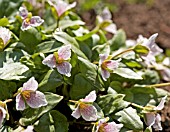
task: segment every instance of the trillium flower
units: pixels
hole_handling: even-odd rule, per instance
[[[38,16],[32,16],[32,14],[28,12],[28,10],[24,7],[20,7],[19,9],[19,13],[21,17],[23,20],[21,28],[23,31],[26,30],[30,29],[32,27],[36,27],[41,25],[44,21],[43,19],[42,19]]]
[[[97,123],[96,131],[94,132],[119,132],[120,130],[123,126],[123,124],[116,124],[113,120],[112,122],[106,123],[109,119],[110,118],[106,118],[104,119],[100,119]]]
[[[112,16],[108,8],[109,7],[105,7],[101,14],[102,15],[98,15],[97,18],[99,24],[105,23],[107,22],[106,26],[105,24],[102,24],[105,26],[101,27],[106,31],[110,33],[115,34],[117,32],[117,28],[116,24],[113,23],[111,19],[112,17]]]
[[[91,92],[83,99],[81,99],[78,101],[76,109],[73,111],[71,115],[77,119],[81,117],[81,115],[83,119],[87,121],[96,121],[97,119],[97,110],[92,104],[96,99],[96,93],[97,92],[93,91]]]
[[[105,81],[110,77],[110,73],[111,73],[116,69],[118,68],[119,64],[119,63],[121,60],[122,59],[116,60],[111,60],[109,55],[105,54],[101,54],[99,55],[100,59],[99,61],[99,65],[101,68],[101,74],[104,81]]]
[[[11,33],[9,29],[2,27],[0,27],[0,50],[2,50],[6,45],[7,47],[7,43],[8,44],[11,37]]]
[[[149,39],[145,38],[144,37],[140,35],[138,39],[137,38],[137,43],[141,43],[142,45],[147,47],[149,49],[149,53],[146,55],[142,55],[141,57],[146,61],[144,62],[148,65],[152,64],[150,65],[156,65],[156,61],[155,56],[163,52],[164,51],[160,48],[158,46],[155,42],[155,40],[158,35],[158,33],[156,33],[152,35]]]
[[[0,127],[1,127],[4,120],[6,118],[7,112],[4,108],[5,107],[0,106]]]
[[[45,66],[46,65],[51,68],[57,68],[57,71],[61,74],[65,75],[69,77],[71,76],[71,72],[70,74],[72,66],[71,65],[68,61],[70,59],[71,55],[71,45],[67,45],[65,46],[61,46],[63,47],[59,48],[58,52],[54,52],[54,53],[47,56],[42,62]]]
[[[38,108],[42,106],[46,106],[48,104],[44,94],[42,92],[38,91],[37,92],[38,84],[34,77],[33,77],[31,78],[25,83],[24,83],[22,88],[18,90],[16,98],[16,109],[19,110],[24,110],[26,108],[25,103],[26,103],[32,108]]]
[[[153,126],[154,129],[157,130],[162,130],[161,121],[161,117],[158,113],[152,112],[148,112],[150,113],[145,113],[145,119],[146,125],[150,127]],[[164,108],[164,104],[166,100],[167,96],[166,96],[162,98],[161,101],[158,106],[154,107],[153,110],[158,111],[162,110]]]
[[[76,2],[71,3],[73,4],[68,4],[68,3],[62,0],[58,0],[56,1],[52,0],[48,0],[48,4],[49,3],[51,7],[52,5],[55,9],[57,13],[58,17],[62,16],[65,12],[75,7],[76,6]]]

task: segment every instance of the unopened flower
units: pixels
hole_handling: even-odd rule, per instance
[[[117,124],[113,121],[108,123],[105,123],[110,119],[108,118],[103,118],[105,119],[100,119],[97,123],[96,131],[94,132],[119,132],[120,130],[123,126],[123,124]]]
[[[3,122],[7,115],[7,112],[5,108],[4,109],[5,106],[3,102],[1,100],[0,103],[0,127],[1,127]]]
[[[110,33],[115,34],[117,32],[117,28],[116,24],[113,23],[111,19],[112,17],[112,16],[108,8],[109,7],[105,7],[101,14],[97,16],[97,19],[99,23],[100,24],[107,22],[106,26],[105,24],[103,24],[103,27],[102,28],[106,31]]]
[[[70,74],[72,66],[71,65],[68,61],[70,59],[71,55],[71,45],[67,45],[65,46],[61,46],[63,47],[59,48],[58,52],[54,52],[54,53],[47,56],[42,62],[45,66],[46,65],[51,68],[57,68],[57,71],[61,74],[65,75],[69,77],[71,76],[71,72]]]
[[[152,112],[145,113],[145,121],[147,126],[149,127],[154,126],[152,127],[156,130],[162,130],[161,121],[161,116],[157,113],[156,112],[156,111],[159,111],[163,109],[164,108],[164,104],[166,100],[167,96],[166,96],[162,98],[161,101],[158,106],[154,107],[153,109],[155,112]]]
[[[4,27],[0,27],[0,50],[1,50],[8,44],[11,37],[11,33],[10,30]]]
[[[48,3],[55,8],[55,9],[57,13],[58,17],[62,16],[65,12],[75,7],[76,6],[76,2],[71,3],[73,4],[68,4],[68,3],[62,0],[58,0],[56,1],[52,0],[48,0]]]
[[[97,119],[97,110],[93,105],[93,103],[96,99],[96,93],[97,92],[93,91],[91,92],[83,99],[81,99],[78,101],[76,109],[73,111],[71,115],[77,119],[81,117],[81,115],[83,119],[87,121],[96,121]]]
[[[101,68],[101,73],[103,80],[105,80],[106,81],[110,76],[110,72],[111,74],[114,70],[118,68],[119,64],[119,63],[121,60],[122,59],[116,60],[111,60],[109,55],[105,54],[101,54],[99,55],[100,59],[99,61],[99,65]]]
[[[19,9],[19,13],[21,17],[23,20],[21,28],[23,30],[27,30],[31,28],[32,27],[36,27],[41,25],[44,21],[43,19],[42,19],[38,16],[32,16],[32,14],[28,12],[28,10],[24,7],[20,7]]]
[[[19,110],[24,110],[26,108],[25,103],[26,103],[32,108],[38,108],[42,106],[46,106],[48,104],[44,94],[42,92],[38,91],[37,92],[38,84],[34,77],[33,77],[31,78],[25,83],[24,83],[22,88],[18,90],[16,98],[16,109]]]

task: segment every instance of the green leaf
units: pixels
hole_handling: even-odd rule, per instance
[[[41,107],[37,109],[29,108],[25,109],[22,113],[22,117],[19,121],[21,125],[25,126],[29,125],[33,123],[44,114],[46,113],[55,107],[63,98],[63,96],[62,96],[48,92],[47,92],[45,93],[44,93],[46,97],[46,99],[48,103],[48,105],[46,106]]]
[[[134,80],[143,79],[141,76],[141,75],[138,74],[132,70],[128,68],[116,68],[118,69],[114,70],[114,74],[115,73],[121,76],[122,77],[130,79],[136,79]]]
[[[68,28],[69,27],[80,25],[85,25],[85,22],[84,22],[80,20],[73,20],[75,21],[69,20],[63,20],[59,21],[59,28],[64,29]]]
[[[27,52],[31,54],[33,53],[36,47],[40,42],[41,40],[41,35],[39,31],[38,33],[38,30],[34,28],[30,28],[32,29],[29,29],[25,31],[21,31],[20,34],[20,40],[26,47]]]
[[[35,52],[49,53],[57,51],[60,46],[62,46],[62,43],[57,41],[46,41],[42,43],[41,43],[36,46]]]
[[[111,50],[112,51],[113,51],[117,50],[121,47],[125,45],[126,37],[126,36],[125,32],[121,29],[119,30],[118,30],[116,34],[115,33],[114,37],[108,42],[112,44],[110,46]]]
[[[118,121],[124,124],[124,126],[133,130],[143,130],[143,123],[137,113],[136,109],[131,108],[133,107],[129,107],[124,109],[123,110],[116,113],[117,116],[121,116],[118,118]]]
[[[5,100],[11,98],[13,98],[13,94],[15,93],[17,88],[16,83],[15,83],[11,81],[0,80],[0,100]]]
[[[4,17],[5,18],[1,18],[0,21],[0,26],[7,26],[9,23],[8,18]]]
[[[45,92],[53,90],[57,87],[61,86],[63,83],[63,77],[55,70],[49,70],[43,79],[39,84],[39,90]]]
[[[16,63],[12,62],[8,62],[3,64],[3,68],[0,68],[0,79],[7,80],[19,80],[23,78],[25,78],[25,76],[23,74],[30,69],[28,67],[24,65],[19,62],[14,62]]]
[[[137,54],[148,54],[149,50],[147,47],[139,44],[137,44],[133,49],[133,51]]]
[[[55,110],[54,110],[50,111],[50,112],[43,115],[38,122],[35,123],[34,128],[36,131],[37,132],[43,132],[41,131],[50,132],[68,132],[68,128],[69,124],[67,121],[67,119],[64,115],[59,112]]]
[[[77,100],[78,99],[83,98],[90,92],[96,88],[85,78],[87,77],[82,76],[84,75],[80,73],[76,75],[75,75],[73,83],[71,87],[70,91],[69,95],[70,94],[71,99]]]
[[[122,99],[126,96],[122,94],[115,94],[117,95],[112,94],[108,94],[106,95],[100,96],[97,101],[99,106],[100,106],[103,111],[104,111],[105,115],[108,115],[118,110],[125,108],[130,104]]]
[[[144,132],[152,132],[152,128],[151,127],[147,127]]]
[[[72,45],[72,49],[74,53],[75,52],[78,56],[85,58],[86,60],[87,58],[84,54],[79,48],[79,45],[75,39],[75,38],[72,37],[67,34],[68,33],[62,32],[58,32],[56,31],[53,35],[56,40],[63,43],[64,44],[71,44]]]

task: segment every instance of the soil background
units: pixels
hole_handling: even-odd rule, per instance
[[[161,48],[166,49],[170,49],[170,0],[153,0],[153,2],[150,6],[145,3],[133,3],[129,4],[127,1],[123,0],[107,0],[106,1],[111,3],[109,4],[116,4],[118,8],[117,11],[113,12],[113,22],[117,25],[118,29],[121,28],[125,31],[128,39],[134,39],[136,40],[139,34],[141,34],[146,37],[148,37],[155,33],[159,34],[158,39],[157,37],[156,42]],[[162,112],[161,110],[162,125],[163,129],[162,132],[170,132],[170,100],[166,105]],[[93,9],[85,13],[81,14],[83,20],[86,21],[87,25],[90,29],[94,26],[95,20],[95,12]],[[170,91],[170,87],[165,87],[162,89],[167,89],[165,90]]]

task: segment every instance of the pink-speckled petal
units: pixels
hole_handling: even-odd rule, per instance
[[[111,123],[106,123],[108,124],[104,126],[104,128],[105,132],[119,132],[120,130],[123,126],[123,124],[117,124],[114,122],[109,122]]]
[[[38,16],[33,16],[30,20],[30,25],[34,27],[40,26],[44,21],[43,19],[42,19]]]
[[[75,118],[77,119],[80,118],[81,114],[80,115],[79,104],[76,109],[73,111],[71,115]]]
[[[96,99],[96,91],[92,91],[83,99],[80,100],[83,102],[94,102]]]
[[[19,14],[23,20],[24,19],[27,18],[28,14],[28,9],[27,11],[26,7],[20,7],[19,10]]]
[[[25,109],[25,103],[21,95],[22,94],[18,94],[16,97],[16,110],[21,110],[21,111]]]
[[[44,94],[43,93],[39,91],[34,91],[36,92],[31,92],[30,94],[30,98],[26,99],[27,104],[32,108],[38,108],[42,106],[46,106],[48,103],[46,99]]]
[[[166,102],[167,95],[164,97],[163,97],[157,107],[154,108],[154,110],[162,110],[164,107],[165,102]]]
[[[155,119],[155,123],[153,124],[153,128],[158,131],[158,130],[161,131],[162,131],[161,120],[161,116],[158,114],[156,114]]]
[[[3,121],[6,116],[7,113],[5,109],[4,108],[0,106],[0,128],[2,125]]]
[[[25,20],[24,19],[22,23],[21,30],[24,31],[30,29],[31,27],[30,23],[29,23]]]
[[[153,113],[145,113],[145,122],[147,126],[152,126],[155,122],[155,114]]]
[[[87,105],[85,107],[81,108],[80,107],[80,112],[82,116],[83,119],[87,121],[96,121],[97,119],[97,111],[95,107],[92,105],[84,104],[82,105]]]
[[[106,62],[105,61],[106,66],[109,70],[113,70],[117,69],[121,60],[121,59],[117,60],[116,61],[114,60],[110,60]]]
[[[117,30],[117,28],[116,24],[113,23],[104,28],[105,30],[106,31],[113,34],[116,34]]]
[[[9,29],[2,27],[0,27],[0,39],[2,39],[5,46],[7,43],[8,43],[11,37],[11,33]]]
[[[28,90],[32,90],[33,91],[37,90],[38,86],[38,82],[36,81],[34,77],[31,77],[27,82],[23,84],[22,92],[23,91]]]
[[[110,76],[110,72],[102,68],[101,69],[101,74],[104,81],[108,81],[107,80]]]
[[[62,58],[64,60],[68,60],[71,56],[71,45],[67,45],[65,46],[61,46],[63,47],[59,48],[58,53],[59,58]]]
[[[70,74],[72,66],[71,65],[69,62],[62,62],[64,63],[57,64],[57,69],[59,73],[69,77],[71,76],[71,72]]]
[[[99,65],[101,65],[103,61],[104,61],[108,58],[108,54],[99,54],[100,60],[99,61]]]
[[[56,66],[56,59],[54,55],[52,54],[48,55],[42,62],[45,66],[46,65],[51,68],[56,68],[57,64]]]

